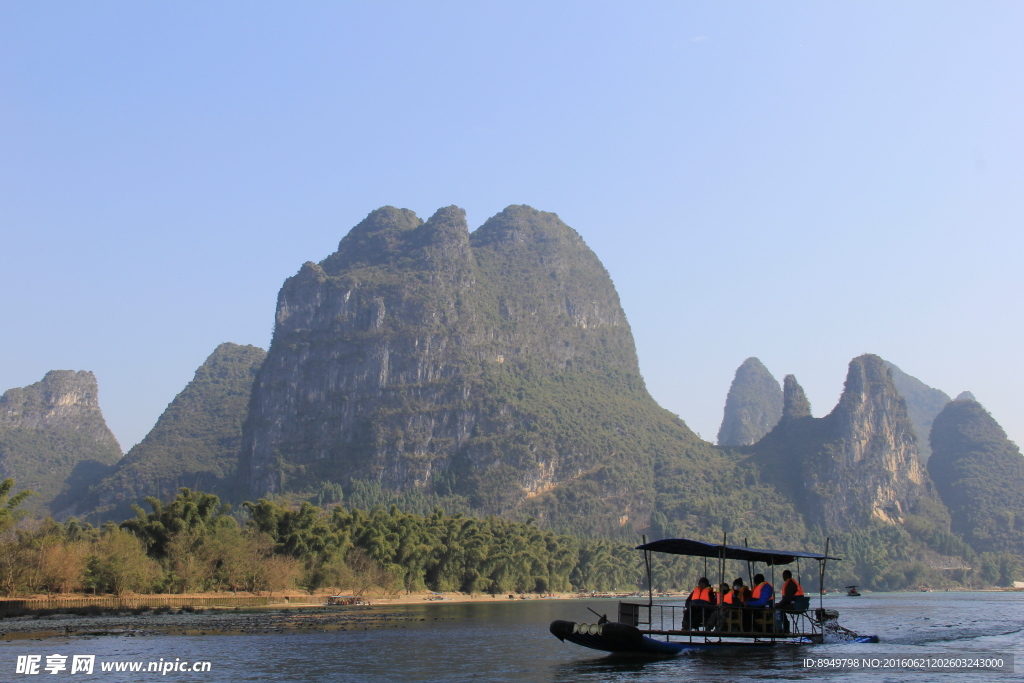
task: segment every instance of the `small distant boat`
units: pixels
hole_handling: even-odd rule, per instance
[[[847,596],[854,597],[861,596],[861,593],[857,591],[857,585],[846,586],[847,590]]]
[[[823,643],[827,634],[849,642],[878,643],[877,635],[860,635],[838,625],[838,611],[823,608],[811,609],[809,596],[798,596],[787,609],[734,607],[720,604],[706,608],[709,621],[714,615],[715,626],[692,624],[683,605],[655,604],[651,578],[651,554],[655,552],[719,560],[719,584],[725,582],[725,560],[766,564],[773,574],[776,566],[789,564],[802,558],[818,562],[818,580],[823,580],[826,561],[841,559],[828,556],[828,545],[824,554],[799,551],[761,550],[723,544],[717,545],[686,539],[665,539],[636,546],[643,552],[649,588],[646,603],[619,601],[617,622],[609,621],[607,615],[595,614],[600,619],[595,623],[580,623],[564,620],[554,620],[548,629],[555,637],[581,646],[609,653],[658,657],[673,656],[689,650],[746,647],[764,648],[779,645],[810,645]]]
[[[369,601],[360,596],[350,595],[332,595],[328,597],[327,605],[330,606],[355,605],[366,605],[370,604]]]

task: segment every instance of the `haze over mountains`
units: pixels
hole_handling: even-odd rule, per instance
[[[1024,552],[1013,529],[1024,528],[1024,487],[986,485],[993,473],[1014,482],[1024,461],[989,415],[971,399],[950,403],[948,397],[870,353],[852,360],[842,397],[830,414],[816,419],[795,376],[779,383],[756,357],[743,361],[729,390],[717,447],[698,438],[683,421],[657,405],[645,388],[628,322],[608,273],[578,234],[554,214],[512,205],[470,234],[461,208],[443,207],[425,222],[408,209],[379,208],[342,238],[336,252],[302,267],[281,288],[270,350],[227,344],[218,347],[167,409],[147,437],[123,457],[101,418],[92,373],[50,373],[39,385],[8,391],[0,401],[0,474],[39,491],[38,512],[122,520],[144,495],[168,499],[181,485],[213,492],[232,502],[272,495],[280,500],[375,501],[535,519],[541,525],[577,533],[633,539],[640,535],[718,538],[739,530],[752,543],[818,543],[825,533],[839,536],[850,552],[896,533],[908,549],[902,566],[952,555],[969,559],[972,552]],[[884,577],[867,565],[849,569],[895,586],[906,584],[912,572]]]

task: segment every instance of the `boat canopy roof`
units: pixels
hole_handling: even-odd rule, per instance
[[[761,562],[770,565],[780,565],[792,563],[796,558],[807,558],[815,560],[840,560],[841,558],[805,551],[758,549],[720,544],[716,545],[689,539],[662,539],[637,546],[636,549],[678,555],[730,559],[735,560]]]

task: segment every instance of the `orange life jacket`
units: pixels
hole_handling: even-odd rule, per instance
[[[742,598],[738,595],[736,590],[732,589],[726,594],[723,599],[723,603],[728,605],[739,604],[742,602]]]
[[[709,602],[713,602],[712,597],[713,591],[711,587],[702,588],[698,586],[692,591],[690,598],[692,600],[703,600]]]
[[[766,582],[763,582],[754,587],[752,594],[752,600],[758,600],[764,587],[772,588],[770,584]]]
[[[805,596],[801,586],[795,579],[789,579],[784,582],[783,589],[783,597],[786,593],[786,586],[791,583],[796,586],[796,591],[794,597]]]

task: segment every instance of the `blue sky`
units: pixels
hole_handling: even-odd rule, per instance
[[[635,335],[643,373],[655,398],[713,441],[732,374],[745,357],[757,355],[777,377],[796,373],[819,416],[835,406],[850,358],[873,351],[951,396],[969,388],[1019,443],[1024,436],[1021,294],[1024,290],[1024,4],[1007,2],[647,3],[78,3],[9,2],[0,4],[0,309],[0,389],[37,382],[49,368],[91,369],[99,378],[103,411],[125,450],[139,440],[218,342],[269,344],[277,289],[306,260],[321,260],[366,213],[385,204],[411,208],[424,217],[451,203],[465,208],[473,228],[511,203],[555,212],[580,232],[611,273]]]

